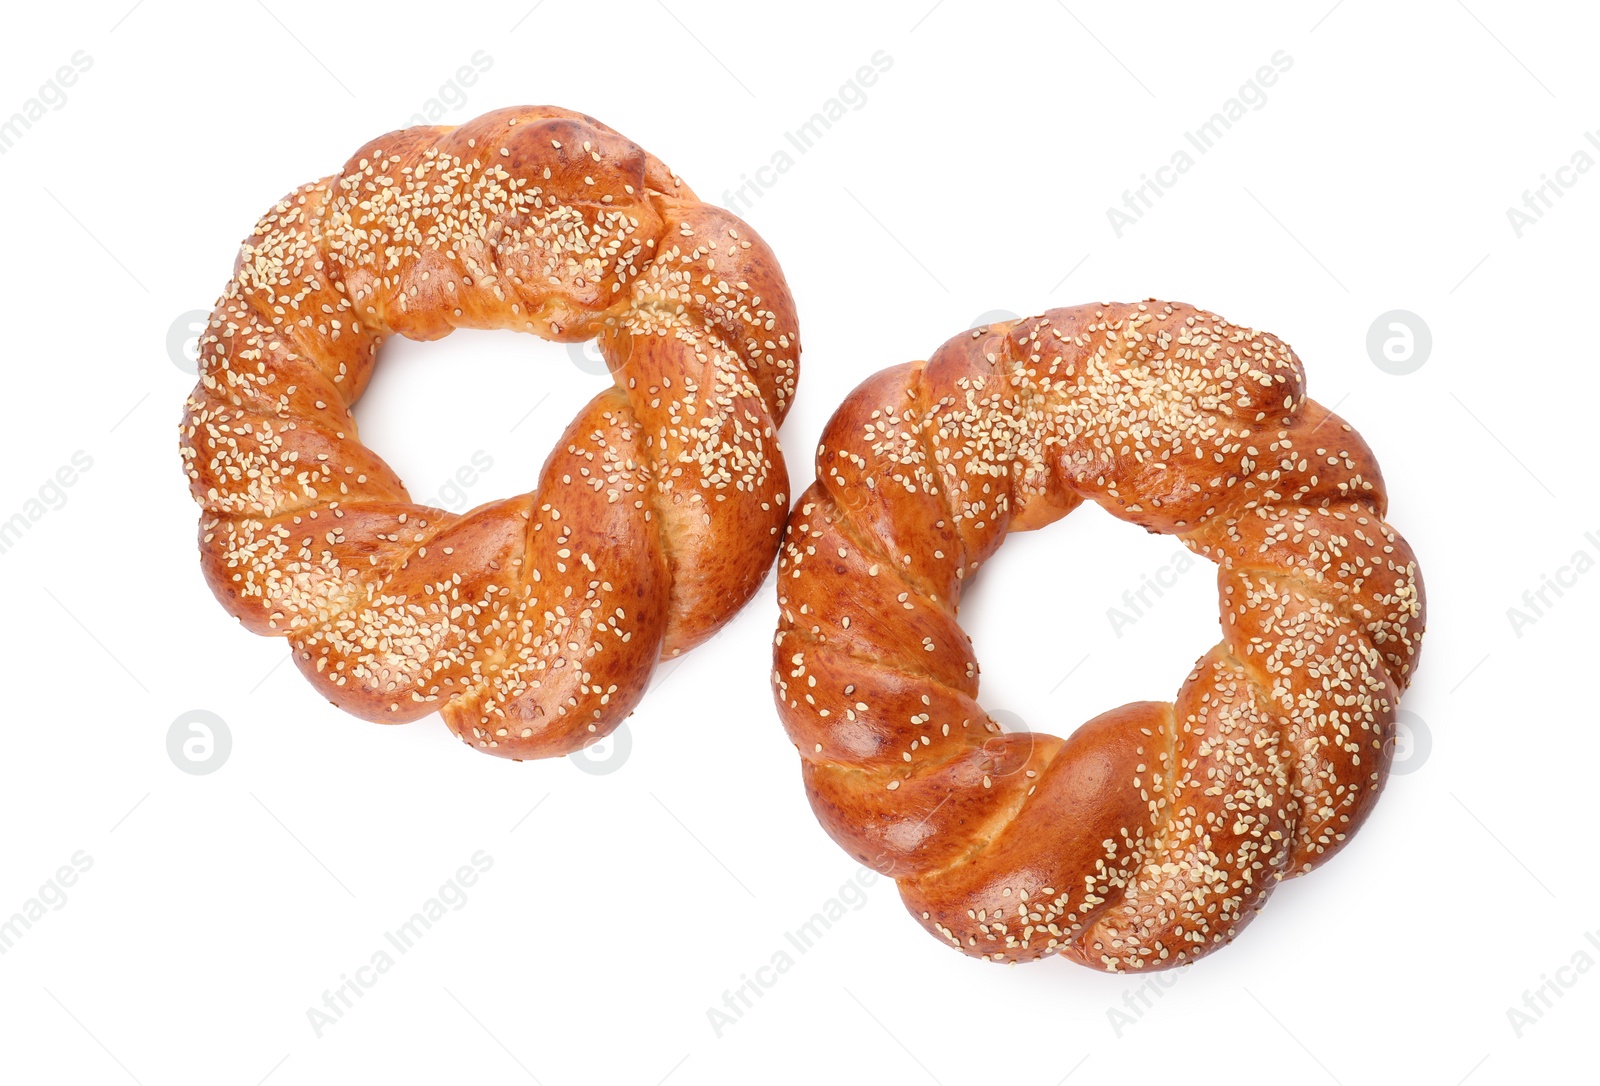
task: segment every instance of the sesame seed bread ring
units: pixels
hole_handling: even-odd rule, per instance
[[[727,211],[701,202],[661,162],[592,117],[546,106],[494,111],[459,127],[417,127],[389,133],[359,150],[339,173],[294,190],[258,222],[200,341],[200,380],[186,404],[181,452],[199,506],[202,569],[218,600],[252,632],[288,637],[297,667],[335,705],[372,721],[405,722],[437,711],[474,748],[514,759],[568,754],[610,732],[636,705],[659,658],[675,656],[709,637],[754,594],[778,549],[789,485],[776,434],[794,395],[800,347],[792,299],[775,257],[753,230]],[[560,341],[597,340],[615,381],[577,414],[544,466],[535,491],[456,515],[413,503],[392,469],[360,442],[351,410],[388,335],[434,340],[459,327],[513,329]]]
[[[860,385],[831,418],[816,454],[817,478],[791,514],[780,559],[773,683],[781,717],[802,758],[807,795],[823,827],[856,859],[896,878],[905,904],[937,938],[971,955],[1008,963],[1061,955],[1112,972],[1177,966],[1227,944],[1252,917],[1279,880],[1311,871],[1344,845],[1368,815],[1389,773],[1397,700],[1411,677],[1424,626],[1424,592],[1412,550],[1384,520],[1386,497],[1374,455],[1348,424],[1305,396],[1302,366],[1287,344],[1184,304],[1157,302],[1074,307],[960,334],[925,361],[884,370]],[[1043,527],[1088,500],[1149,531],[1170,534],[1218,564],[1223,640],[1198,661],[1173,702],[1135,702],[1095,718],[1067,737],[1004,731],[977,704],[978,664],[955,615],[963,584],[1012,532]]]

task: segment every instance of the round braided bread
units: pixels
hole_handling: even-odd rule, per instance
[[[825,829],[856,859],[896,878],[905,904],[935,936],[971,955],[1013,963],[1058,954],[1107,971],[1178,966],[1229,942],[1256,912],[1279,880],[1309,871],[1341,848],[1368,815],[1389,771],[1397,699],[1411,677],[1425,621],[1422,584],[1411,549],[1384,521],[1386,498],[1374,456],[1348,424],[1305,396],[1302,365],[1284,342],[1185,305],[1153,302],[1068,308],[956,336],[925,361],[887,369],[863,382],[832,417],[816,453],[817,479],[792,512],[781,557],[773,682],[781,717],[802,758],[808,798]],[[978,664],[955,615],[963,586],[1010,532],[1042,527],[1087,500],[1149,531],[1170,534],[1218,564],[1223,637],[1186,679],[1174,702],[1137,702],[1098,716],[1067,737],[1004,731],[977,704]]]
[[[491,112],[462,126],[397,130],[361,148],[339,173],[294,190],[258,223],[200,341],[200,380],[186,404],[181,453],[199,506],[202,568],[216,596],[253,632],[288,637],[299,670],[336,705],[367,719],[401,723],[439,710],[458,736],[478,749],[518,759],[568,753],[610,732],[638,703],[657,658],[678,654],[710,636],[749,599],[770,567],[787,507],[787,477],[776,435],[796,387],[799,346],[793,302],[772,252],[732,213],[703,203],[659,161],[593,118],[560,109],[532,106]],[[543,468],[536,491],[456,515],[413,503],[393,471],[359,440],[351,406],[364,389],[385,336],[436,339],[459,327],[514,329],[565,342],[596,338],[615,380],[570,423]]]

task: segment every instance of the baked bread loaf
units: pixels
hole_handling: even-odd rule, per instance
[[[1396,704],[1412,675],[1424,626],[1423,587],[1412,550],[1386,522],[1385,490],[1372,452],[1346,422],[1306,397],[1302,366],[1286,343],[1186,305],[1157,302],[1076,307],[962,333],[925,361],[885,369],[859,386],[828,423],[816,455],[816,480],[792,511],[781,556],[773,683],[781,717],[800,754],[808,797],[823,826],[857,861],[896,877],[904,903],[938,939],[971,955],[1014,963],[1056,954],[1108,971],[1175,967],[1227,944],[1254,915],[1280,880],[1310,871],[1343,847],[1371,811],[1391,764]],[[1183,683],[1175,702],[1135,702],[1092,719],[1067,737],[1003,731],[978,705],[978,664],[955,616],[963,585],[1011,532],[1043,527],[1088,500],[1148,531],[1170,534],[1218,565],[1222,636]]]
[[[393,132],[362,147],[338,173],[298,188],[268,212],[243,244],[233,274],[200,340],[200,380],[185,406],[181,455],[200,514],[201,567],[218,600],[251,631],[288,638],[298,668],[335,705],[370,720],[402,723],[437,711],[469,746],[516,759],[566,754],[608,733],[635,707],[659,658],[684,652],[719,629],[751,596],[771,566],[787,509],[787,477],[776,434],[794,395],[800,348],[792,299],[773,253],[737,216],[703,202],[658,160],[594,118],[552,107],[494,111],[459,127],[419,127]],[[514,329],[558,341],[597,339],[614,381],[577,414],[543,467],[536,490],[459,515],[413,503],[394,472],[360,441],[350,409],[370,378],[380,344],[391,334],[428,341],[461,327]]]

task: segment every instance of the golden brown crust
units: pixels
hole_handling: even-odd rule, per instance
[[[201,568],[219,600],[253,632],[288,637],[299,670],[336,705],[369,719],[395,723],[438,712],[473,747],[515,759],[567,753],[610,732],[634,707],[656,662],[706,639],[752,596],[772,562],[787,506],[787,478],[776,432],[793,399],[800,350],[792,299],[773,254],[752,230],[728,212],[704,204],[658,160],[593,118],[551,107],[522,107],[489,113],[457,128],[414,128],[391,133],[363,146],[339,173],[299,188],[267,213],[247,240],[201,341],[200,380],[186,405],[181,452],[201,517]],[[459,327],[514,329],[561,341],[597,338],[615,381],[584,408],[555,445],[535,492],[458,515],[415,504],[383,460],[360,443],[350,407],[364,388],[385,337],[438,338]]]
[[[897,878],[904,902],[935,936],[975,957],[1022,962],[1056,954],[1105,970],[1174,967],[1226,944],[1251,919],[1279,880],[1309,871],[1337,851],[1364,821],[1388,775],[1396,704],[1413,671],[1425,621],[1422,585],[1411,549],[1383,520],[1387,501],[1373,454],[1347,424],[1306,397],[1301,363],[1283,342],[1185,305],[1154,302],[1069,308],[956,336],[925,362],[890,368],[866,380],[833,415],[817,453],[817,480],[793,509],[780,558],[773,682],[781,717],[802,758],[807,793],[823,826],[855,858]],[[1012,531],[1042,527],[1086,500],[1148,530],[1170,534],[1217,564],[1224,638],[1200,660],[1172,703],[1136,703],[1095,718],[1068,737],[1005,732],[977,705],[978,664],[955,618],[962,584]]]

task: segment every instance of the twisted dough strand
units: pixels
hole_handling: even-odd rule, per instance
[[[817,452],[817,479],[792,513],[781,554],[773,684],[783,722],[801,755],[808,796],[824,828],[858,860],[896,877],[905,903],[931,933],[968,954],[998,961],[1027,961],[1057,953],[1106,970],[1173,967],[1230,942],[1281,879],[1307,872],[1337,852],[1366,818],[1388,774],[1396,703],[1411,674],[1423,629],[1423,590],[1411,549],[1384,521],[1386,498],[1373,454],[1347,424],[1305,396],[1301,364],[1283,342],[1187,306],[1156,302],[1063,309],[955,337],[931,358],[869,377],[831,419]],[[1218,564],[1224,638],[1200,660],[1172,703],[1133,703],[1091,720],[1068,737],[1004,732],[977,704],[978,664],[955,616],[962,586],[1011,531],[1041,528],[1087,499],[1150,531],[1168,533]]]
[[[569,752],[612,730],[640,699],[657,658],[682,652],[710,635],[749,599],[770,565],[787,505],[787,477],[775,434],[794,394],[799,348],[793,304],[773,254],[731,213],[700,202],[662,163],[593,118],[545,106],[493,112],[457,128],[408,128],[367,144],[335,175],[296,189],[259,221],[201,340],[200,379],[186,406],[181,452],[200,509],[202,566],[218,599],[252,631],[288,637],[299,669],[335,704],[369,719],[402,722],[439,710],[458,735],[478,749],[520,759]],[[414,503],[387,464],[360,443],[350,406],[363,391],[384,338],[436,339],[459,327],[508,328],[562,341],[597,338],[614,377],[561,435],[534,492],[457,515]]]

